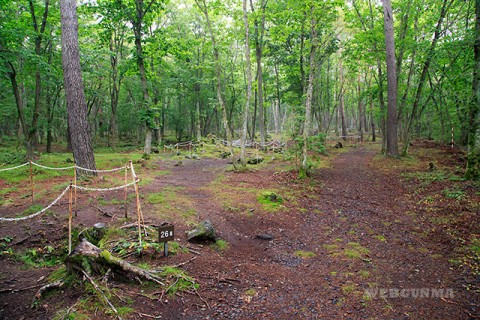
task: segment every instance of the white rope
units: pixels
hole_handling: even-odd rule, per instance
[[[57,198],[46,207],[43,209],[35,213],[24,217],[14,218],[0,218],[0,221],[9,221],[7,222],[16,221],[20,221],[30,219],[35,217],[43,213],[49,209],[59,201],[65,194],[70,187],[70,185],[64,189],[64,190]]]
[[[125,166],[117,168],[109,169],[90,169],[77,166],[76,167],[77,169],[90,172],[95,172],[99,173],[112,172],[124,170],[127,167]]]
[[[99,191],[101,192],[106,191],[110,191],[122,189],[126,188],[133,185],[137,182],[139,182],[138,178],[137,181],[134,181],[124,185],[115,187],[107,188],[93,188],[76,185],[77,186],[71,186],[73,187],[81,190],[88,191]]]
[[[29,164],[29,162],[27,162],[25,163],[14,167],[8,168],[0,169],[0,172],[12,170],[20,168]]]
[[[55,167],[49,167],[41,165],[32,161],[31,163],[34,165],[44,169],[51,170],[69,170],[74,168],[76,166],[62,167],[57,168]]]
[[[32,162],[32,164],[44,169],[51,170],[67,170],[76,168],[77,169],[90,172],[96,172],[100,173],[111,172],[119,171],[125,169],[125,166],[119,168],[107,169],[103,170],[95,169],[97,170],[85,168],[77,166],[61,167],[48,167],[43,165],[37,164],[39,163]],[[29,163],[24,164],[25,165]]]

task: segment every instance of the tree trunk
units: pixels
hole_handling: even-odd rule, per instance
[[[241,141],[241,153],[240,158],[242,166],[246,168],[245,148],[247,136],[248,115],[249,113],[250,104],[252,88],[252,83],[251,62],[250,57],[249,34],[249,28],[247,8],[247,0],[243,0],[243,13],[245,32],[245,55],[246,65],[247,87],[246,98],[244,110],[243,115],[242,132]]]
[[[364,138],[363,135],[364,131],[363,122],[363,115],[364,115],[362,102],[361,91],[361,80],[360,73],[358,73],[357,96],[358,94],[358,109],[359,119],[358,124],[359,122],[359,130],[360,140],[362,143]]]
[[[480,0],[476,0],[475,3],[476,8],[475,13],[475,32],[474,55],[474,59],[475,63],[473,72],[472,93],[472,101],[470,105],[469,120],[468,143],[467,165],[466,178],[480,180]]]
[[[255,25],[254,31],[255,43],[255,49],[257,65],[257,89],[258,97],[257,101],[258,103],[259,121],[260,141],[262,149],[265,145],[266,138],[265,125],[265,112],[263,104],[263,71],[262,67],[263,45],[263,41],[265,25],[265,0],[261,0],[260,5],[262,12],[261,19],[260,23],[256,18],[254,23]],[[254,11],[254,7],[252,1],[250,1],[252,12]]]
[[[394,157],[399,157],[398,148],[397,125],[397,113],[396,109],[397,99],[397,77],[396,73],[395,50],[394,38],[393,21],[393,14],[390,0],[383,0],[384,20],[384,26],[386,49],[387,78],[388,84],[388,95],[387,118],[387,155]]]
[[[222,75],[218,49],[211,23],[208,13],[208,9],[205,0],[195,0],[196,4],[203,13],[205,17],[208,31],[209,32],[213,48],[213,52],[215,67],[214,65],[216,80],[216,89],[218,102],[220,106],[222,112],[223,126],[225,131],[227,143],[231,154],[232,162],[235,169],[236,167],[234,156],[234,151],[232,143],[232,135],[230,131],[225,104],[223,99],[222,92],[221,75]],[[202,3],[199,2],[202,1]]]
[[[408,153],[408,148],[411,137],[411,131],[413,124],[417,117],[417,112],[420,102],[422,96],[422,92],[431,62],[433,58],[435,51],[436,46],[440,37],[442,31],[441,26],[450,6],[455,0],[444,0],[440,12],[440,16],[437,22],[433,38],[427,53],[426,59],[423,65],[422,72],[418,84],[413,105],[411,113],[407,123],[406,132],[406,137],[404,153]]]
[[[344,82],[343,65],[341,60],[340,59],[339,65],[340,81],[339,102],[339,114],[341,125],[342,139],[346,141],[347,134],[346,121],[345,117],[344,98]]]
[[[306,100],[305,107],[305,118],[303,132],[303,150],[302,171],[306,174],[308,174],[309,167],[308,166],[308,138],[310,134],[311,120],[311,114],[313,94],[313,89],[315,77],[315,68],[316,64],[315,61],[317,45],[318,40],[317,37],[316,24],[316,20],[314,16],[314,5],[311,8],[312,19],[311,17],[311,36],[312,42],[310,52],[310,67],[308,84]]]
[[[87,110],[81,73],[78,40],[78,24],[76,12],[76,0],[60,0],[62,37],[62,64],[64,76],[66,99],[68,115],[68,124],[74,160],[77,166],[93,170],[96,169],[94,155],[90,137],[90,132],[88,127]],[[81,171],[80,174],[85,174],[85,171]]]

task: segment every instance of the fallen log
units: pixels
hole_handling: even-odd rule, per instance
[[[81,243],[70,253],[65,262],[68,272],[79,272],[81,275],[84,271],[89,275],[104,275],[110,268],[112,273],[117,273],[131,279],[139,278],[153,282],[164,286],[164,284],[159,277],[150,271],[136,266],[120,258],[114,256],[106,250],[102,250],[85,239],[83,239]]]

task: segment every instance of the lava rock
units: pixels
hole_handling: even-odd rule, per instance
[[[217,239],[216,232],[212,224],[209,220],[204,220],[193,230],[189,231],[187,234],[187,240],[191,242],[201,242],[216,241]]]
[[[270,234],[259,234],[255,236],[255,239],[257,239],[269,241],[273,240],[273,236]]]

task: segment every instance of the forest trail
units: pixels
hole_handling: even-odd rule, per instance
[[[261,318],[287,319],[297,317],[303,319],[338,318],[391,318],[466,319],[464,301],[468,301],[463,288],[456,282],[458,278],[445,257],[449,249],[433,238],[426,237],[415,210],[415,202],[410,199],[408,187],[399,177],[375,168],[373,162],[377,152],[370,147],[360,146],[346,150],[335,157],[329,167],[318,171],[307,183],[295,180],[291,172],[276,171],[270,166],[262,170],[240,173],[224,172],[225,177],[216,182],[226,165],[218,160],[191,161],[173,171],[171,178],[162,178],[161,186],[181,186],[194,201],[199,218],[212,220],[221,238],[228,242],[230,248],[221,252],[211,251],[198,257],[195,264],[188,267],[188,273],[200,280],[202,294],[209,302],[211,310],[194,308],[195,302],[174,303],[167,316],[181,319],[226,318],[230,319]],[[273,190],[285,195],[284,208],[275,212],[268,212],[259,207],[256,198],[261,190]],[[365,290],[390,289],[394,290],[390,296],[365,298]],[[415,299],[419,289],[428,290],[428,297]],[[273,241],[258,240],[257,235],[271,234]],[[444,289],[443,297],[432,297],[432,291]],[[395,297],[396,289],[401,290],[406,297]],[[179,316],[177,309],[184,310]]]
[[[327,167],[318,170],[309,178],[302,180],[281,161],[274,160],[251,171],[235,172],[228,170],[228,160],[213,159],[183,160],[181,165],[171,160],[158,161],[144,172],[154,179],[141,187],[142,207],[146,221],[158,224],[166,219],[175,225],[176,242],[198,253],[180,252],[167,258],[159,256],[131,257],[133,263],[146,262],[154,268],[177,264],[200,285],[197,294],[181,293],[174,297],[152,298],[147,294],[159,293],[159,288],[114,281],[119,294],[133,302],[129,305],[136,310],[123,319],[142,319],[139,314],[155,315],[165,319],[472,319],[478,315],[478,295],[465,289],[462,274],[448,262],[453,247],[435,225],[430,222],[415,193],[425,187],[407,180],[400,175],[402,162],[380,157],[374,145],[366,144],[332,151],[330,156],[323,158]],[[34,279],[40,285],[53,268],[23,269],[20,261],[3,257],[2,284],[0,288],[0,319],[50,319],[60,309],[68,309],[86,295],[82,289],[67,288],[44,299],[36,309],[29,308],[35,288],[11,293],[8,288],[26,288]],[[0,226],[0,237],[8,235],[21,239],[41,231],[40,243],[57,243],[61,247],[65,234],[58,228],[57,217],[50,215],[39,225],[33,220],[20,224]],[[210,219],[226,246],[190,244],[186,241],[185,234],[197,221]],[[121,219],[101,216],[89,205],[85,205],[79,218],[122,225]],[[262,194],[267,191],[278,193],[284,201],[275,205],[261,203]],[[28,242],[13,246],[16,252],[30,248],[34,245]],[[103,204],[102,209],[114,212],[122,207]],[[89,313],[90,319],[106,319],[106,315]],[[66,203],[56,210],[60,214],[66,210]],[[258,239],[263,235],[270,235],[272,240]],[[426,297],[418,298],[420,288]]]

